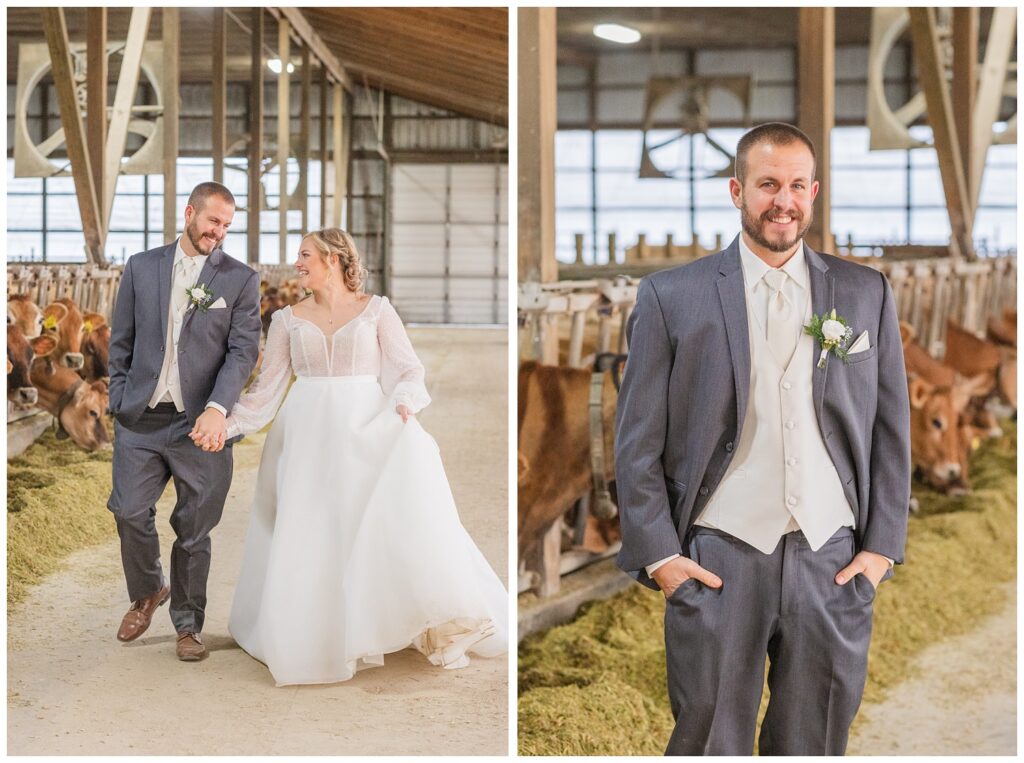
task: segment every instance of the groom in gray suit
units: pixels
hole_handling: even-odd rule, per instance
[[[211,551],[210,533],[219,521],[232,476],[232,448],[225,446],[225,417],[235,403],[257,360],[261,332],[258,272],[225,254],[220,247],[233,218],[236,202],[227,187],[209,181],[194,188],[185,209],[185,233],[174,243],[132,256],[125,264],[113,316],[109,357],[110,379],[110,410],[115,418],[112,492],[107,505],[115,517],[121,544],[122,562],[131,603],[116,636],[130,642],[147,630],[155,610],[170,597],[170,616],[178,635],[176,651],[180,660],[199,661],[208,655],[202,637]],[[169,479],[173,479],[178,499],[169,519],[176,535],[171,554],[169,586],[162,572],[154,508]]]
[[[628,328],[629,355],[617,412],[616,466],[622,535],[618,564],[639,582],[666,594],[665,633],[669,696],[676,723],[666,754],[752,754],[767,655],[770,700],[759,738],[759,754],[843,754],[865,684],[874,591],[904,554],[910,491],[909,405],[900,334],[891,289],[878,271],[814,251],[803,243],[817,189],[814,146],[804,133],[788,124],[770,123],[751,130],[740,140],[730,194],[741,214],[742,232],[725,251],[644,278]],[[802,330],[815,317],[833,315],[852,328],[843,359]]]

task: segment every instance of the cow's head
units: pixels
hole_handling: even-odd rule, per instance
[[[962,492],[968,488],[968,457],[974,435],[973,428],[964,423],[962,416],[972,395],[989,381],[981,376],[970,379],[957,378],[952,386],[936,386],[917,375],[909,378],[909,392],[911,412],[911,448],[913,460],[926,482],[939,489],[948,492]]]
[[[43,311],[26,295],[13,295],[8,297],[7,325],[17,325],[28,340],[40,336],[43,329]]]
[[[84,357],[83,376],[87,381],[109,381],[109,348],[111,331],[103,316],[97,313],[87,313],[83,319],[81,351]]]
[[[84,357],[81,351],[83,318],[81,313],[74,301],[68,298],[63,298],[51,304],[44,311],[43,329],[54,334],[58,337],[57,360],[72,370],[82,369],[84,365]]]
[[[37,402],[38,393],[30,380],[30,371],[33,353],[32,345],[18,325],[9,323],[7,327],[7,397],[8,401],[20,407],[31,407]]]
[[[110,440],[104,421],[109,402],[108,386],[101,381],[91,383],[81,382],[75,391],[70,402],[65,406],[60,416],[60,424],[75,443],[86,450],[93,451],[110,447]]]

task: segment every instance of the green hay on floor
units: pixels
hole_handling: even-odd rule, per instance
[[[106,506],[111,489],[112,450],[88,453],[69,440],[57,440],[53,431],[49,429],[21,455],[8,461],[8,497],[7,506],[8,562],[7,598],[9,608],[26,598],[28,587],[40,583],[45,576],[59,570],[70,553],[117,538],[115,521]],[[255,439],[247,438],[234,447],[250,445]],[[272,421],[260,431],[269,431]]]
[[[592,755],[661,754],[673,726],[666,689],[662,594],[637,585],[607,600],[588,604],[573,622],[525,639],[519,650],[519,753],[525,755]],[[911,659],[925,647],[944,638],[970,631],[981,618],[999,611],[1007,602],[1000,584],[1014,580],[1016,565],[1016,423],[1003,421],[1004,437],[984,444],[971,461],[972,494],[964,497],[949,497],[914,484],[921,510],[910,518],[905,563],[881,589],[874,605],[874,628],[864,702],[880,702],[886,690],[912,676]]]
[[[573,685],[559,688],[541,687],[531,690],[519,707],[520,751],[524,754],[547,755],[616,755],[626,748],[635,754],[660,755],[664,750],[660,740],[667,739],[672,730],[671,717],[659,711],[654,702],[632,685],[603,673],[598,679],[584,686]],[[578,724],[581,717],[588,719],[586,724]]]
[[[25,598],[28,588],[59,568],[68,555],[83,548],[116,537],[115,521],[105,505],[110,492],[111,450],[88,454],[69,440],[57,440],[52,430],[45,433],[24,453],[8,462],[7,552],[8,556],[7,600],[9,609]]]

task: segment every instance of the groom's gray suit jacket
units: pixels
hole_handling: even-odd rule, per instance
[[[722,479],[738,442],[748,400],[751,367],[744,282],[737,237],[727,249],[686,265],[651,275],[642,280],[628,328],[629,354],[618,403],[615,456],[622,539],[618,565],[642,584],[658,589],[643,567],[673,554],[687,555],[686,535]],[[903,561],[910,493],[909,403],[901,340],[892,292],[882,273],[833,256],[816,253],[805,245],[814,314],[835,310],[853,328],[855,337],[867,329],[872,348],[852,356],[847,364],[830,354],[825,369],[813,368],[814,406],[822,437],[841,480],[856,521],[856,547]]]
[[[196,282],[205,285],[212,292],[214,301],[223,297],[226,308],[203,311],[192,307],[184,318],[178,342],[178,368],[185,411],[189,421],[194,422],[212,400],[230,411],[237,401],[258,357],[261,328],[258,272],[216,248],[209,256]],[[109,408],[122,424],[130,426],[137,422],[155,391],[166,352],[174,349],[167,342],[168,310],[173,279],[173,265],[177,242],[134,255],[127,260],[121,280],[113,316],[109,356]]]

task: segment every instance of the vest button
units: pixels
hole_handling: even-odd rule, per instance
[[[786,461],[787,465],[792,466],[796,465],[797,461],[797,459],[793,457],[789,457]]]
[[[783,389],[787,390],[791,389],[792,385],[790,382],[786,381],[785,380],[782,384]]]
[[[734,444],[731,440],[725,444],[725,450],[728,452],[732,452],[734,448]]]
[[[707,496],[709,492],[710,492],[708,487],[706,486],[701,486],[699,490],[699,494],[702,496]]]
[[[797,500],[795,497],[791,496],[787,498],[787,504],[790,506],[794,506],[797,504]]]
[[[159,377],[159,375],[158,374],[154,374],[152,378],[154,379],[158,379]]]
[[[787,421],[785,424],[786,429],[790,430],[794,429],[796,425],[794,421]]]

